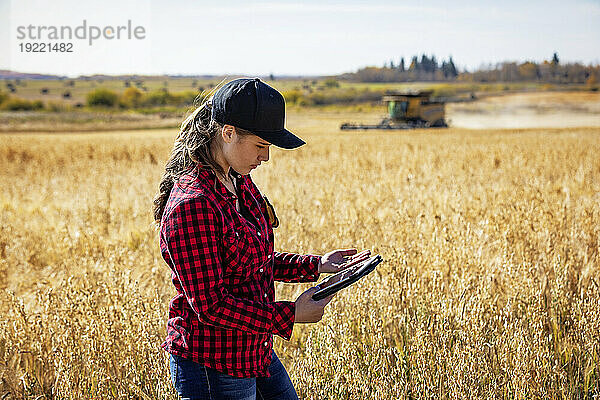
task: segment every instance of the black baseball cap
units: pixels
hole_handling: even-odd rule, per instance
[[[229,82],[222,86],[212,97],[212,119],[219,123],[231,125],[251,132],[257,136],[281,148],[292,149],[305,144],[303,140],[284,128],[285,118],[285,102],[283,96],[275,89],[263,82],[258,78],[240,78]]]

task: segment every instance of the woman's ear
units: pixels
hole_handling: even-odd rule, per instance
[[[235,128],[231,125],[224,125],[222,128],[221,134],[223,139],[225,143],[230,143],[233,141],[233,137],[235,132]]]

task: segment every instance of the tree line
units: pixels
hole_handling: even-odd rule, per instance
[[[466,71],[458,71],[452,58],[439,62],[434,55],[428,56],[424,54],[419,57],[414,55],[407,67],[403,56],[398,62],[391,61],[387,62],[381,67],[372,66],[363,68],[354,73],[349,73],[338,76],[342,79],[361,82],[401,82],[424,81],[456,81],[479,82],[530,82],[555,83],[571,83],[596,85],[600,76],[600,66],[586,65],[575,63],[561,64],[557,53],[554,53],[551,59],[539,63],[528,61],[520,63],[514,62],[505,62],[486,66],[472,72]]]

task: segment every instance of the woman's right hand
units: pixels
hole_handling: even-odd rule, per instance
[[[295,302],[295,323],[314,323],[320,321],[324,313],[324,308],[336,294],[333,294],[325,298],[318,301],[313,300],[312,295],[321,287],[315,286],[307,290],[299,296]]]

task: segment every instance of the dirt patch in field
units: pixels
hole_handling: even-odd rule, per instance
[[[489,97],[470,103],[456,103],[447,105],[447,117],[451,126],[476,129],[497,128],[567,127],[590,126],[600,126],[600,93],[582,92],[543,92],[541,93],[523,93]]]

